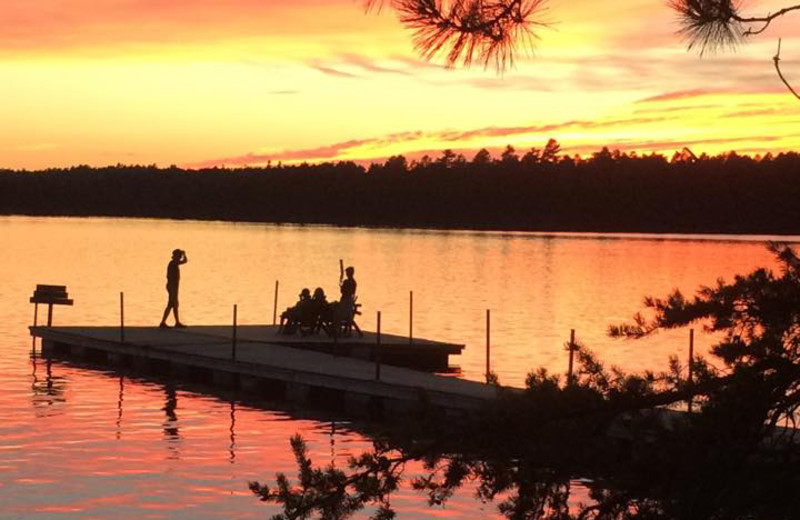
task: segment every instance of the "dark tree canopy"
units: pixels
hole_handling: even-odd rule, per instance
[[[607,148],[585,158],[566,155],[557,141],[551,138],[538,149],[482,150],[466,157],[454,149],[414,160],[397,155],[365,168],[351,162],[270,166],[261,168],[185,170],[175,167],[161,169],[151,166],[78,167],[37,171],[0,171],[0,214],[67,216],[109,216],[298,223],[417,228],[549,231],[800,234],[800,206],[785,202],[800,199],[800,154],[792,152],[753,158],[732,153],[696,156],[686,149],[671,158],[656,154],[640,155]]]

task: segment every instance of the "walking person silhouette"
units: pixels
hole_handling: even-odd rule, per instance
[[[168,327],[166,321],[171,310],[174,314],[176,328],[182,328],[186,326],[180,322],[179,315],[179,305],[178,296],[180,276],[180,265],[185,264],[188,260],[185,251],[179,249],[175,249],[172,254],[172,258],[167,267],[167,282],[166,287],[168,294],[168,301],[159,327],[164,328]]]

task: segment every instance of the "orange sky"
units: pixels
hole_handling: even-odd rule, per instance
[[[399,25],[390,10],[366,15],[357,0],[33,0],[0,0],[0,117],[0,168],[36,168],[79,164],[256,165],[266,162],[381,158],[400,153],[412,156],[451,148],[470,156],[478,147],[500,148],[509,143],[521,151],[542,146],[551,136],[559,140],[566,152],[590,153],[605,145],[626,150],[672,152],[687,145],[697,153],[734,150],[749,153],[800,149],[800,102],[789,96],[771,65],[778,37],[782,37],[783,71],[800,84],[800,18],[790,16],[735,52],[698,58],[676,34],[675,17],[662,1],[626,0],[550,0],[545,16],[553,25],[541,31],[534,55],[519,60],[516,67],[501,76],[491,69],[447,70],[438,63],[422,62],[413,51],[410,33]],[[782,2],[754,2],[757,12],[774,11]]]

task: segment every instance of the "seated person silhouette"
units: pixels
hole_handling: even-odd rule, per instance
[[[332,327],[333,325],[334,314],[332,304],[328,302],[324,291],[321,287],[317,287],[313,293],[312,302],[313,313],[316,317],[317,324],[313,332],[319,332],[319,330],[323,330],[330,335],[333,331]]]
[[[309,322],[315,322],[312,305],[310,289],[304,287],[299,295],[299,301],[293,306],[288,308],[282,313],[280,322],[278,332],[284,334],[294,334],[300,326]]]
[[[167,267],[167,282],[166,287],[168,294],[168,302],[164,311],[160,326],[162,329],[167,327],[166,321],[171,310],[174,314],[176,328],[182,328],[186,326],[179,321],[179,307],[178,296],[180,277],[180,265],[187,263],[188,261],[185,251],[179,249],[175,249],[172,254],[172,258]]]

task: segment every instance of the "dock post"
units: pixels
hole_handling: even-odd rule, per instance
[[[380,380],[381,372],[381,311],[377,311],[377,332],[376,337],[375,358],[376,362],[375,375],[375,380]]]
[[[124,343],[125,339],[124,316],[124,292],[120,291],[120,343]]]
[[[567,380],[567,385],[571,385],[573,382],[573,367],[574,361],[575,339],[575,329],[571,329],[570,335],[569,346],[569,360]]]
[[[688,376],[687,381],[691,392],[693,382],[693,364],[694,342],[694,329],[690,329],[689,342],[689,353],[688,372]],[[693,397],[690,393],[687,408],[688,413],[692,413],[693,409]]]
[[[233,309],[233,317],[232,340],[232,358],[235,362],[236,358],[237,340],[237,304],[234,304]]]
[[[48,312],[47,327],[51,327],[52,325],[52,317],[53,305],[52,303],[48,303]]]
[[[487,383],[489,383],[491,378],[490,357],[490,309],[486,309],[486,357],[485,362],[486,366],[485,371],[485,378]]]
[[[278,298],[279,282],[277,279],[275,282],[274,298],[273,315],[273,325],[277,325],[277,310]]]
[[[413,344],[413,291],[414,290],[410,291],[409,304],[409,344]]]
[[[35,303],[34,311],[33,326],[35,327],[37,326],[38,314],[38,303]],[[36,336],[32,334],[32,353],[35,359],[36,351]]]

